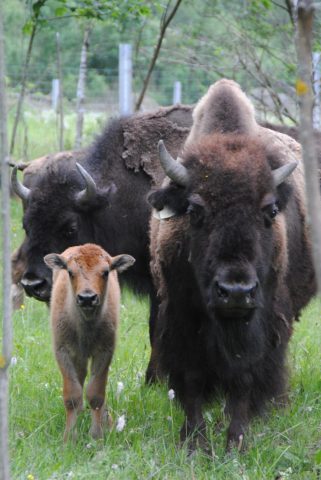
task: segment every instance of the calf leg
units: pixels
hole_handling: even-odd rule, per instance
[[[91,377],[87,387],[87,398],[91,408],[92,414],[92,422],[90,432],[93,438],[100,438],[103,436],[104,424],[105,419],[108,418],[108,414],[105,410],[105,393],[108,371],[112,356],[110,353],[100,352],[94,356],[92,360]]]
[[[63,438],[65,443],[71,435],[74,440],[76,437],[75,427],[78,413],[83,408],[83,385],[86,374],[86,367],[85,360],[77,365],[74,364],[68,352],[64,349],[60,349],[56,354],[57,361],[63,377],[63,396],[66,413],[66,424]]]
[[[228,451],[236,447],[240,452],[243,447],[243,443],[244,435],[248,425],[249,421],[249,394],[237,395],[231,394],[229,400],[227,408],[228,412],[231,416],[231,421],[228,429],[227,440],[227,447],[226,447]]]

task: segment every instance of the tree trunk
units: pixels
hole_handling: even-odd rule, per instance
[[[313,109],[314,99],[312,83],[312,40],[314,9],[314,5],[312,0],[299,0],[297,3],[297,22],[296,43],[298,62],[298,78],[296,86],[297,93],[300,99],[300,141],[302,145],[302,151],[304,164],[308,221],[311,234],[312,248],[315,269],[319,293],[321,293],[321,204],[318,165],[313,129]]]
[[[77,91],[77,95],[76,114],[77,112],[76,128],[75,149],[79,149],[82,143],[83,125],[84,109],[85,87],[87,67],[87,57],[89,46],[89,38],[91,27],[86,27],[84,34],[82,47],[81,54],[79,74],[78,80]]]
[[[20,119],[22,107],[25,95],[27,78],[28,78],[29,66],[30,62],[33,43],[35,36],[37,28],[37,23],[35,22],[33,26],[30,38],[26,55],[25,63],[23,69],[21,84],[21,88],[19,97],[17,107],[12,133],[10,147],[10,155],[13,155],[15,145],[17,130]]]
[[[57,74],[59,81],[59,100],[58,104],[59,120],[59,150],[62,151],[64,150],[64,120],[63,97],[63,84],[62,79],[61,56],[61,46],[60,35],[57,31],[56,35],[57,57]]]
[[[11,361],[12,341],[11,300],[10,294],[11,284],[10,237],[10,208],[9,163],[7,125],[7,116],[5,86],[4,38],[3,23],[3,4],[4,0],[0,0],[0,145],[1,179],[2,229],[3,249],[2,254],[3,276],[3,311],[2,334],[2,350],[0,356],[0,478],[3,480],[9,480],[10,476],[8,438],[8,368]]]
[[[177,11],[182,0],[177,0],[170,14],[167,17],[167,11],[169,7],[170,1],[167,6],[163,17],[161,23],[160,31],[157,43],[145,78],[143,83],[143,87],[135,106],[135,110],[138,111],[141,107],[150,79],[152,73],[158,57],[161,47],[166,31],[166,30]]]

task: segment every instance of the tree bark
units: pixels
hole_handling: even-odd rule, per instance
[[[63,97],[63,84],[62,79],[61,56],[61,46],[60,35],[57,31],[56,35],[57,57],[57,73],[59,81],[59,100],[58,105],[59,105],[58,109],[59,115],[59,150],[62,151],[64,150],[64,120]]]
[[[169,7],[170,1],[167,5],[165,12],[161,21],[160,31],[156,46],[145,78],[143,83],[143,87],[135,106],[135,110],[138,111],[141,107],[150,79],[152,73],[158,57],[161,47],[166,31],[166,30],[177,11],[182,0],[177,0],[170,14],[167,17],[167,12]]]
[[[8,140],[7,127],[7,112],[6,103],[5,80],[4,41],[3,18],[3,4],[4,0],[0,0],[0,150],[1,172],[1,206],[3,247],[2,252],[3,278],[3,310],[2,333],[2,351],[0,355],[0,478],[3,480],[9,480],[10,476],[8,440],[8,382],[8,368],[11,362],[12,344],[11,296],[10,298],[11,280],[10,241],[10,192]]]
[[[314,12],[313,0],[299,0],[297,3],[297,22],[296,43],[298,62],[298,78],[296,86],[297,93],[300,99],[300,141],[302,145],[302,151],[305,174],[306,195],[308,216],[308,222],[311,234],[312,250],[318,288],[319,293],[321,293],[321,203],[318,164],[313,129],[313,111],[314,97],[312,83],[312,39]]]
[[[91,27],[87,26],[84,33],[81,55],[79,73],[77,89],[77,97],[76,112],[77,116],[76,123],[76,133],[75,144],[74,149],[80,149],[82,142],[83,127],[84,111],[85,87],[87,68],[87,57],[89,46],[89,39]]]
[[[23,69],[22,77],[21,82],[21,88],[19,96],[15,118],[12,133],[10,147],[10,155],[13,155],[14,151],[17,131],[18,126],[20,119],[22,107],[25,95],[26,88],[26,84],[28,76],[30,62],[32,49],[35,36],[37,29],[37,23],[35,22],[33,26],[30,38],[26,55],[25,63]]]

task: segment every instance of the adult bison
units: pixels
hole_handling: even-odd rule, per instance
[[[87,243],[98,243],[113,256],[125,251],[137,259],[134,267],[125,272],[123,277],[136,291],[149,294],[151,298],[151,335],[153,324],[153,313],[155,309],[155,297],[149,269],[148,228],[150,207],[145,198],[152,185],[160,183],[164,176],[158,160],[157,143],[160,138],[166,139],[176,155],[192,124],[191,107],[175,106],[161,109],[154,112],[113,120],[89,149],[73,155],[61,154],[58,162],[56,156],[50,157],[40,165],[38,174],[29,188],[18,181],[16,167],[13,171],[12,180],[13,189],[24,202],[23,225],[26,235],[23,245],[23,254],[26,260],[26,268],[20,281],[28,295],[42,301],[49,302],[52,283],[51,272],[44,262],[42,257],[51,252],[62,253],[67,247]]]
[[[282,398],[286,388],[285,354],[292,331],[292,322],[315,293],[315,280],[307,231],[303,193],[303,179],[300,158],[300,147],[293,139],[257,125],[252,105],[236,83],[222,79],[212,86],[193,111],[194,123],[179,161],[175,161],[160,141],[160,160],[169,178],[165,180],[163,186],[150,194],[149,200],[155,211],[151,226],[151,267],[161,304],[154,338],[162,371],[169,376],[169,384],[174,389],[187,417],[181,429],[181,440],[188,439],[189,448],[194,449],[197,444],[206,445],[206,429],[202,411],[203,405],[221,391],[227,398],[226,411],[231,417],[227,438],[227,448],[241,447],[245,430],[252,415],[261,412],[269,398]]]

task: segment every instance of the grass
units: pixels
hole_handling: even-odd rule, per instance
[[[247,451],[242,455],[234,454],[226,456],[224,451],[227,422],[220,433],[215,430],[216,419],[221,417],[222,402],[216,402],[207,409],[205,414],[210,438],[215,456],[210,460],[199,451],[190,459],[186,454],[186,449],[178,447],[178,434],[183,418],[181,408],[168,398],[167,386],[163,385],[148,387],[144,386],[144,375],[149,355],[148,324],[148,305],[146,299],[135,297],[129,290],[122,293],[121,324],[117,347],[111,369],[107,390],[107,401],[115,424],[120,416],[125,415],[126,423],[123,432],[109,431],[103,441],[93,441],[88,434],[90,423],[90,413],[88,408],[78,418],[78,443],[63,446],[64,412],[61,391],[63,384],[52,352],[48,310],[43,304],[28,298],[23,308],[14,314],[14,363],[10,369],[10,445],[12,478],[19,480],[73,479],[78,480],[135,479],[260,480],[321,480],[321,356],[320,305],[315,299],[306,309],[300,322],[295,324],[295,329],[288,356],[290,375],[290,406],[283,410],[271,410],[266,417],[252,421],[247,438]],[[31,159],[57,149],[52,126],[32,115],[28,121]],[[12,249],[19,245],[22,237],[20,201],[12,200]],[[124,383],[124,390],[117,396],[117,382]]]

